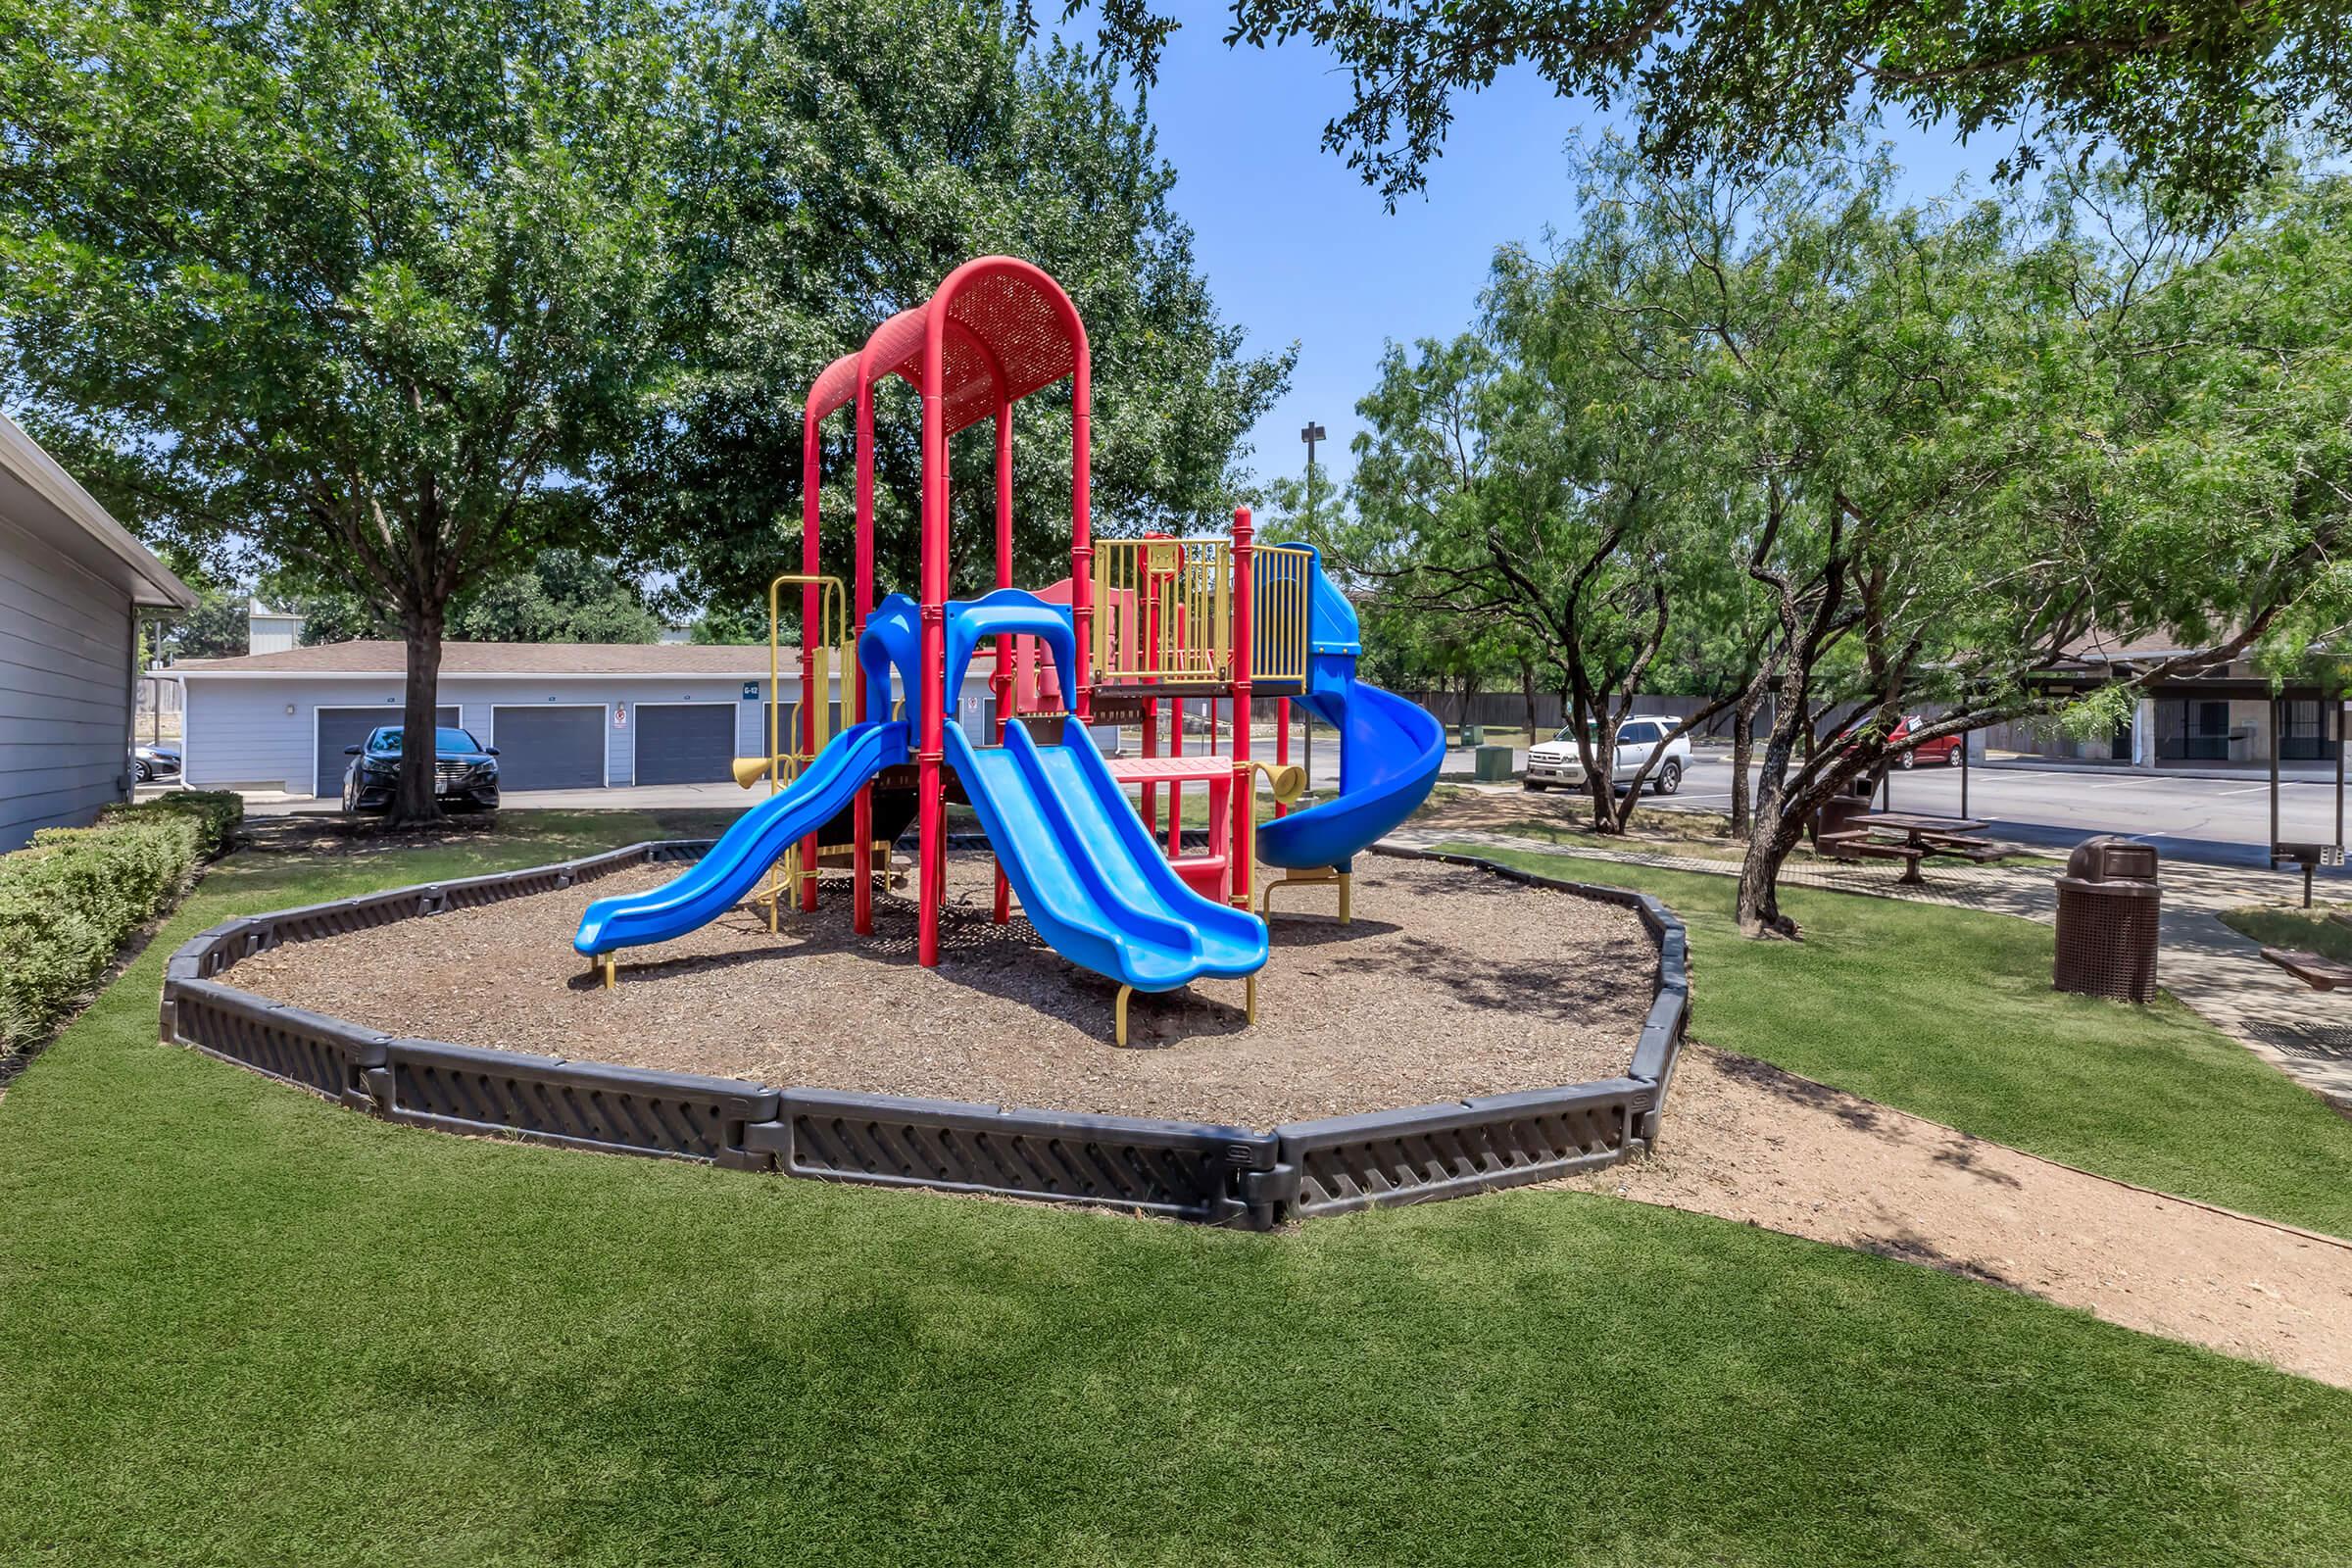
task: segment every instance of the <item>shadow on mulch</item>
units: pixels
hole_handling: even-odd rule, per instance
[[[987,906],[952,903],[942,911],[940,979],[981,995],[1016,1003],[1084,1032],[1100,1033],[1116,1003],[1117,983],[1071,963],[1051,950],[1023,915],[998,926]],[[850,884],[828,877],[818,919],[798,915],[770,934],[762,916],[740,907],[712,924],[769,942],[760,948],[618,966],[622,980],[695,976],[822,955],[849,954],[888,968],[913,968],[918,958],[914,905],[901,895],[876,897],[873,933],[860,936],[839,912],[849,901]],[[1130,1004],[1130,1049],[1158,1049],[1198,1039],[1236,1034],[1250,1027],[1246,1008],[1186,987],[1170,993],[1138,993]],[[572,992],[593,991],[602,981],[585,971],[566,982]],[[1355,929],[1365,935],[1396,929],[1381,923],[1357,922]]]

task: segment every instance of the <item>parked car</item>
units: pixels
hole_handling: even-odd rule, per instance
[[[1965,741],[1964,735],[1946,736],[1924,742],[1915,747],[1899,751],[1893,749],[1903,745],[1915,728],[1924,727],[1928,721],[1918,715],[1906,715],[1897,723],[1888,740],[1893,766],[1907,771],[1922,762],[1958,765]],[[1838,735],[1840,743],[1848,741],[1863,725],[1858,719]]]
[[[435,766],[437,795],[443,806],[460,809],[493,810],[500,805],[498,749],[484,747],[465,728],[443,726],[435,729]],[[349,813],[389,810],[396,791],[405,731],[399,726],[380,726],[373,730],[363,745],[345,747],[345,755],[353,759],[346,768],[342,799],[343,809]]]
[[[164,778],[177,778],[181,772],[181,750],[176,743],[161,743],[154,745],[135,745],[131,754],[133,774],[138,782],[145,783]]]
[[[1944,765],[1958,765],[1965,743],[1965,735],[1951,735],[1924,742],[1897,755],[1896,764],[1899,768],[1908,769],[1921,762],[1936,762]],[[1896,728],[1892,740],[1898,745],[1905,741],[1915,727],[1924,727],[1926,721],[1916,715],[1907,715]]]
[[[1666,715],[1636,715],[1628,717],[1619,726],[1612,769],[1612,784],[1626,787],[1662,744],[1666,752],[1649,776],[1652,789],[1660,795],[1675,795],[1690,764],[1690,747],[1686,735],[1665,740],[1679,721]],[[1563,727],[1552,740],[1531,748],[1523,785],[1527,790],[1542,791],[1556,785],[1581,788],[1586,782],[1585,768],[1574,733]]]

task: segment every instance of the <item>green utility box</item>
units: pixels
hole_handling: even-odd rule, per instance
[[[1484,745],[1484,725],[1466,723],[1459,726],[1459,744],[1465,748],[1476,748]]]
[[[1475,751],[1474,778],[1481,783],[1509,783],[1513,778],[1513,750],[1508,747],[1481,745]]]

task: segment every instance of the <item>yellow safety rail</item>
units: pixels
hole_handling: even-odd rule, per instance
[[[1254,584],[1252,639],[1252,679],[1261,682],[1305,681],[1310,635],[1314,553],[1307,548],[1291,546],[1257,546],[1252,550],[1251,572]]]
[[[830,697],[835,662],[846,674],[855,668],[844,583],[833,576],[788,573],[773,577],[770,586],[770,678],[767,695],[769,756],[763,768],[738,762],[735,773],[744,788],[765,776],[771,795],[787,787],[831,739]],[[817,634],[810,649],[814,667],[801,703],[780,704],[782,589],[811,587],[818,588]],[[792,891],[816,874],[815,866],[803,867],[798,843],[781,858],[753,902],[764,907],[771,932],[778,927],[780,908]],[[806,750],[800,749],[800,716],[806,704],[812,700],[817,705],[812,711],[814,732]],[[852,695],[845,679],[843,697],[845,710]]]
[[[1099,680],[1214,681],[1228,678],[1231,670],[1230,623],[1231,572],[1230,541],[1212,538],[1187,539],[1097,539],[1094,543],[1094,666]]]
[[[1234,561],[1229,540],[1209,537],[1096,540],[1094,547],[1094,666],[1099,681],[1221,682],[1234,677],[1232,627]],[[1309,650],[1314,553],[1300,546],[1254,546],[1250,569],[1253,590],[1252,679],[1263,682],[1305,681]]]

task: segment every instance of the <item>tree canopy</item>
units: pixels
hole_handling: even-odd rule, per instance
[[[608,561],[577,548],[552,548],[541,551],[526,566],[476,583],[453,598],[447,619],[447,634],[455,640],[552,643],[651,643],[658,640],[663,624],[633,580]],[[263,597],[305,616],[301,641],[306,645],[399,635],[399,625],[379,603],[344,592],[303,590],[303,574],[282,570],[263,580]]]
[[[2107,0],[2064,7],[1993,0],[1931,7],[1891,0],[1827,5],[1771,0],[1232,0],[1227,43],[1261,47],[1302,39],[1332,52],[1349,78],[1352,103],[1325,126],[1324,141],[1393,204],[1424,183],[1451,126],[1455,95],[1482,91],[1512,67],[1531,67],[1561,94],[1629,107],[1641,124],[1641,148],[1660,174],[1756,173],[1833,138],[1871,106],[1959,132],[2011,138],[2005,171],[2034,168],[2045,144],[2106,142],[2132,173],[2190,199],[2229,205],[2262,178],[2276,135],[2303,124],[2339,136],[2352,126],[2352,8],[2336,0],[2253,4],[2182,0]],[[1150,0],[1103,0],[1100,21],[1105,44],[1150,75],[1178,19]]]
[[[682,233],[668,352],[678,368],[674,399],[633,453],[615,495],[635,561],[677,574],[682,599],[763,626],[768,579],[800,565],[802,397],[820,369],[893,313],[921,303],[958,261],[980,254],[1013,254],[1040,265],[1070,293],[1093,347],[1093,498],[1099,532],[1202,524],[1239,500],[1245,433],[1287,383],[1291,356],[1243,358],[1241,329],[1221,318],[1193,259],[1191,233],[1170,206],[1176,177],[1113,65],[1066,46],[1023,48],[1002,11],[910,0],[808,0],[779,10],[771,27],[722,29],[700,66],[711,113],[691,161],[698,222]],[[1067,573],[1069,388],[1064,383],[1016,409],[1016,579],[1038,582]],[[893,382],[877,392],[877,555],[882,582],[912,582],[919,422],[912,393]],[[993,536],[989,437],[984,426],[956,443],[952,492],[957,589],[987,582]],[[844,412],[826,421],[825,569],[851,575],[851,417]]]
[[[2125,172],[2059,178],[2041,200],[1898,204],[1886,164],[1852,150],[1752,180],[1662,178],[1628,149],[1604,145],[1588,163],[1577,227],[1545,257],[1501,253],[1474,332],[1391,355],[1368,397],[1346,549],[1402,604],[1449,609],[1534,639],[1562,677],[1579,724],[1613,725],[1670,646],[1706,663],[1717,708],[1774,697],[1740,912],[1756,928],[1779,925],[1773,878],[1817,807],[1887,757],[1895,721],[1921,706],[1937,710],[1907,745],[2008,718],[2058,715],[2070,700],[2045,677],[2087,636],[2167,632],[2192,652],[2142,676],[2245,654],[2282,661],[2345,625],[2352,594],[2337,556],[2352,519],[2349,186],[2340,175],[2287,173],[2256,192],[2250,220],[2216,239],[2175,229]],[[1859,723],[1850,744],[1816,746],[1814,737]],[[1595,783],[1595,814],[1610,825],[1610,796]]]
[[[93,476],[143,528],[212,560],[241,549],[388,607],[410,645],[406,724],[429,727],[446,608],[456,592],[584,527],[590,486],[659,385],[655,325],[667,269],[668,176],[691,102],[678,92],[680,31],[648,0],[469,0],[423,8],[378,0],[276,0],[159,10],[127,0],[6,0],[0,74],[0,266],[7,268],[7,376],[40,424],[90,457]],[[402,815],[434,813],[429,747],[411,747],[401,781]]]
[[[1241,435],[1281,386],[1288,361],[1240,359],[1240,332],[1217,317],[1166,197],[1173,178],[1113,66],[1059,46],[1025,47],[1001,9],[907,1],[790,0],[710,10],[652,0],[206,0],[170,10],[131,0],[0,0],[0,388],[127,522],[223,571],[283,570],[297,588],[377,611],[408,642],[407,727],[431,725],[434,680],[454,603],[484,609],[555,546],[585,548],[632,572],[664,572],[687,602],[747,601],[798,553],[801,399],[817,368],[978,251],[1023,253],[1063,278],[1096,333],[1097,499],[1106,530],[1202,514],[1231,499]],[[1067,487],[1064,396],[1026,410],[1021,546],[1033,569],[1059,537],[1047,497]],[[913,426],[895,397],[884,419],[885,570],[904,582]],[[429,746],[407,748],[398,814],[433,814]]]

